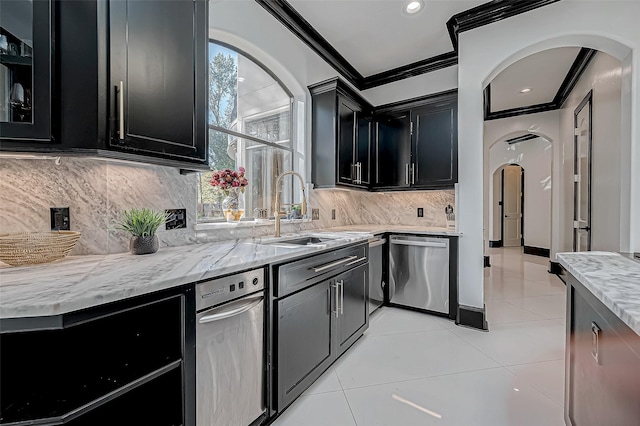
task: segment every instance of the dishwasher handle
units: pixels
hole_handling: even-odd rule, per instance
[[[448,246],[447,242],[437,242],[427,241],[405,240],[392,239],[390,240],[391,244],[401,245],[414,246],[424,247],[443,248],[447,248]]]
[[[378,239],[373,239],[369,241],[369,248],[372,248],[380,246],[385,244],[386,243],[386,239],[382,238],[376,238]]]
[[[201,324],[220,320],[232,317],[243,313],[252,309],[258,305],[264,300],[262,295],[257,296],[245,299],[212,309],[211,313],[200,318],[198,322]],[[245,302],[239,304],[238,302]]]

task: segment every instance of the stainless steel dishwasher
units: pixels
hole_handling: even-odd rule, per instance
[[[449,269],[449,240],[445,238],[432,238],[428,237],[392,235],[390,239],[389,274],[389,293],[390,303],[440,313],[449,314],[449,296],[450,292]]]
[[[196,289],[196,392],[196,425],[201,426],[247,426],[266,414],[265,406],[264,371],[264,269],[259,269],[197,284]]]

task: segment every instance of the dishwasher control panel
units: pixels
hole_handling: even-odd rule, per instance
[[[265,270],[262,268],[202,282],[196,285],[196,309],[197,311],[229,301],[264,289],[265,274]]]

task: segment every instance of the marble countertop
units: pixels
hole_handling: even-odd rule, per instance
[[[52,263],[26,267],[0,267],[0,318],[14,318],[58,315],[119,300],[236,272],[309,255],[322,251],[368,240],[374,234],[363,232],[316,232],[282,236],[281,240],[304,235],[334,238],[320,245],[291,247],[280,245],[267,245],[279,240],[274,238],[259,238],[164,248],[151,255],[136,256],[126,253],[110,255],[72,256]]]
[[[446,229],[448,228],[430,227],[407,225],[348,225],[337,227],[327,228],[326,231],[337,232],[368,232],[373,234],[386,233],[391,233],[395,232],[400,233],[409,233],[421,235],[452,236],[462,236],[462,233]]]
[[[561,265],[588,289],[595,296],[627,325],[640,336],[640,263],[617,253],[605,252],[580,252],[578,253],[558,253],[557,257]]]

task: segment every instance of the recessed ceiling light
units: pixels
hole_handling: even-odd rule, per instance
[[[519,91],[519,93],[524,94],[528,93],[532,91],[532,88],[523,88],[523,89]]]
[[[238,77],[237,80],[239,82],[244,82],[245,80],[245,78],[243,77]]]
[[[404,9],[403,8],[405,14],[413,15],[420,11],[423,7],[424,5],[424,1],[422,0],[410,0],[405,4]]]

